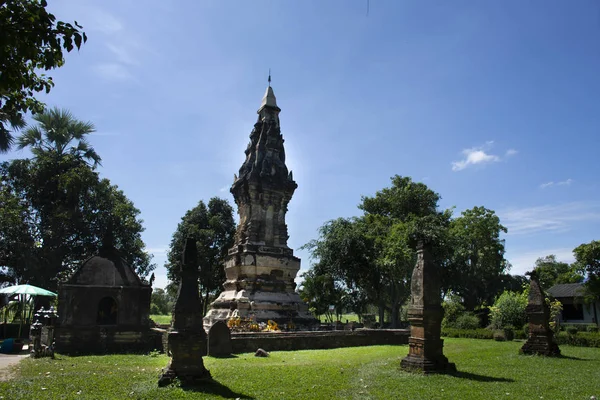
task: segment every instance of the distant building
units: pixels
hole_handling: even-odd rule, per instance
[[[600,312],[600,299],[596,299],[594,303],[586,304],[584,301],[584,287],[583,283],[573,283],[569,284],[557,284],[548,289],[547,293],[560,301],[563,305],[563,310],[560,316],[561,323],[585,323],[590,324],[594,323],[598,324],[598,315]]]

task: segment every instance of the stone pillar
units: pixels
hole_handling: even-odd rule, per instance
[[[550,315],[550,310],[545,300],[545,295],[539,283],[537,275],[535,271],[530,273],[530,288],[526,310],[529,321],[529,335],[527,340],[520,350],[521,354],[535,354],[549,356],[560,356],[560,350],[554,339],[554,334],[549,325]]]
[[[429,248],[420,243],[418,247],[417,255],[418,259],[412,275],[411,288],[411,300],[408,310],[408,317],[411,327],[411,335],[409,339],[409,354],[401,362],[401,368],[407,370],[418,371],[426,374],[431,373],[443,373],[456,371],[455,364],[449,362],[443,354],[443,341],[441,337],[441,323],[443,316],[443,309],[441,305],[441,288],[438,267],[431,261]]]
[[[202,357],[206,355],[207,337],[203,328],[201,303],[198,290],[197,252],[195,239],[188,238],[185,245],[181,273],[181,280],[173,313],[173,319],[171,328],[168,334],[168,347],[171,354],[171,359],[167,367],[163,370],[158,382],[159,386],[165,386],[171,383],[174,378],[178,378],[186,385],[202,384],[211,379],[210,373],[204,366]]]

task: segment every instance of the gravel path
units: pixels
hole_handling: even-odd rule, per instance
[[[11,367],[17,364],[24,358],[30,356],[27,354],[20,354],[16,355],[0,354],[0,381],[5,381],[11,379],[13,372]]]

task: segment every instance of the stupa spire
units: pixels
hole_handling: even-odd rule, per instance
[[[281,110],[277,105],[276,98],[274,94],[273,88],[271,86],[271,73],[269,68],[268,86],[263,97],[260,107],[257,112],[259,115],[258,122],[274,122],[277,127],[279,127],[279,113]]]

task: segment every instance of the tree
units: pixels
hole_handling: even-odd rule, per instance
[[[0,251],[0,264],[5,270],[5,279],[15,282],[26,282],[52,289],[56,287],[57,281],[66,277],[84,260],[96,253],[106,233],[110,230],[124,259],[143,277],[155,268],[141,238],[142,222],[138,217],[140,212],[126,196],[106,179],[100,179],[94,168],[101,159],[85,140],[85,136],[94,130],[91,124],[77,121],[67,111],[53,110],[36,116],[41,126],[30,128],[19,140],[19,147],[31,146],[35,157],[30,160],[16,160],[0,165],[0,207],[5,214],[6,223],[0,226],[0,236],[5,244]],[[67,147],[74,141],[78,141],[75,146]]]
[[[528,303],[528,295],[529,291],[527,289],[521,293],[506,291],[501,294],[490,308],[490,317],[491,325],[496,329],[512,328],[513,329],[521,329],[527,320],[527,315],[525,310]]]
[[[308,305],[311,312],[317,317],[324,315],[329,322],[333,322],[333,312],[338,316],[342,314],[344,307],[345,290],[330,274],[316,274],[315,269],[311,269],[303,274],[303,282],[299,291],[301,297]],[[330,310],[330,305],[334,305],[334,310]]]
[[[497,294],[498,281],[508,269],[509,265],[504,258],[504,240],[500,238],[500,234],[507,231],[505,227],[500,224],[500,220],[494,211],[481,207],[476,207],[462,212],[460,217],[453,219],[450,224],[449,236],[451,241],[452,252],[448,265],[446,286],[462,297],[467,310],[474,310],[476,306],[484,304],[491,304]]]
[[[86,122],[80,121],[74,118],[70,111],[64,109],[54,108],[49,110],[45,110],[41,113],[34,115],[33,119],[39,123],[27,129],[18,139],[18,149],[29,147],[35,157],[42,155],[57,159],[61,158],[67,153],[72,155],[73,157],[93,162],[94,167],[102,161],[100,157],[87,141],[86,136],[95,131],[94,125],[90,122]]]
[[[578,283],[583,282],[584,276],[577,272],[575,268],[566,263],[557,261],[555,255],[549,255],[549,256],[538,258],[535,263],[535,270],[537,273],[540,285],[545,291],[556,284],[567,283]]]
[[[16,281],[14,270],[5,267],[10,266],[20,265],[24,268],[31,268],[35,261],[30,251],[35,246],[34,237],[29,222],[31,218],[30,212],[25,201],[13,193],[8,185],[2,184],[0,187],[0,266],[4,267],[0,269],[0,283],[11,282]]]
[[[0,228],[0,265],[6,271],[5,278],[14,283],[30,283],[50,289],[56,288],[57,282],[72,273],[79,264],[97,252],[106,233],[110,229],[115,237],[116,245],[126,262],[133,267],[140,276],[144,277],[155,267],[151,262],[151,256],[145,251],[141,235],[143,229],[142,222],[138,217],[140,212],[126,196],[106,179],[101,180],[91,166],[72,154],[64,154],[58,158],[55,154],[40,153],[35,159],[7,162],[0,164],[0,210],[2,214]]]
[[[329,274],[337,280],[341,281],[351,294],[358,290],[361,294],[353,297],[365,299],[378,307],[380,324],[383,327],[385,310],[391,311],[392,326],[397,326],[401,306],[410,296],[410,279],[416,259],[415,249],[418,241],[423,240],[435,243],[440,249],[450,214],[448,211],[438,211],[437,206],[440,196],[423,184],[412,182],[411,178],[396,176],[392,179],[392,186],[379,191],[372,197],[363,197],[359,208],[365,212],[363,216],[351,219],[339,219],[330,221],[321,227],[319,231],[320,237],[304,246],[317,262],[314,267],[316,274]]]
[[[206,313],[211,296],[215,297],[221,292],[225,277],[223,264],[229,249],[233,244],[235,229],[235,222],[233,216],[233,209],[226,200],[214,197],[209,200],[208,208],[202,200],[197,206],[186,212],[173,235],[167,257],[168,257],[165,267],[168,271],[168,278],[172,281],[179,281],[182,256],[185,242],[188,237],[192,237],[196,239],[198,253],[199,287],[203,303],[204,313]]]
[[[318,276],[325,277],[331,277],[350,293],[357,291],[361,293],[360,297],[368,299],[369,303],[380,304],[380,294],[383,277],[378,271],[375,261],[376,257],[376,246],[373,235],[368,235],[367,226],[362,219],[357,218],[349,219],[339,218],[328,222],[319,228],[319,239],[312,240],[301,248],[310,250],[311,256],[316,262],[308,272],[309,276],[316,280]],[[356,312],[362,310],[352,310]]]
[[[159,288],[154,288],[151,297],[151,314],[165,315],[170,314],[175,302],[175,298],[169,295],[169,293],[163,289]]]
[[[438,203],[441,198],[439,194],[431,190],[425,184],[413,182],[410,177],[403,177],[396,175],[391,178],[392,186],[378,191],[374,197],[363,196],[359,208],[367,214],[373,214],[391,218],[406,222],[417,217],[425,217],[437,214]]]
[[[62,66],[64,62],[63,50],[69,52],[75,48],[80,49],[81,45],[88,39],[77,21],[73,24],[56,21],[56,17],[46,10],[47,2],[43,0],[1,0],[0,5],[0,63],[0,152],[7,152],[13,141],[11,130],[24,127],[24,114],[30,111],[37,113],[43,111],[43,104],[34,98],[34,92],[49,92],[54,85],[52,78],[40,72],[50,70]]]
[[[600,241],[593,240],[590,243],[582,244],[573,250],[576,260],[575,265],[578,271],[587,274],[587,280],[585,284],[589,295],[596,299],[600,297]]]
[[[441,198],[439,194],[435,192],[422,183],[413,182],[411,178],[397,175],[391,178],[392,185],[379,191],[372,197],[363,196],[359,208],[365,212],[365,219],[374,232],[372,241],[379,244],[376,248],[377,253],[375,259],[378,274],[382,277],[382,286],[386,289],[378,290],[381,296],[380,301],[390,306],[392,327],[396,327],[399,321],[400,307],[410,296],[410,284],[412,272],[416,261],[416,245],[421,241],[431,244],[434,252],[433,258],[442,267],[446,252],[446,232],[451,214],[450,210],[438,211],[438,203]],[[382,311],[380,305],[380,321],[382,318]]]

